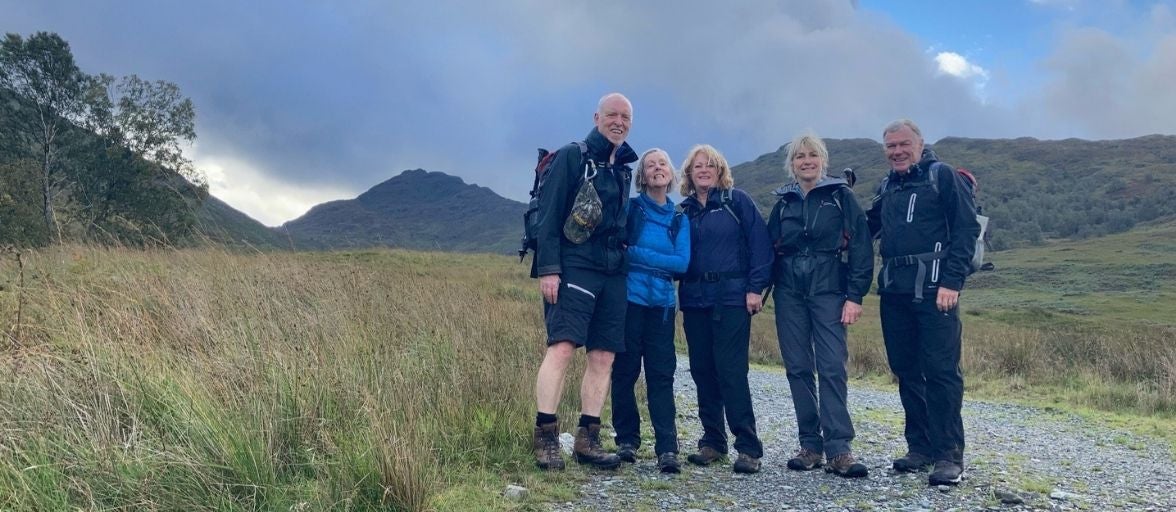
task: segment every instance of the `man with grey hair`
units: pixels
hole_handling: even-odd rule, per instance
[[[957,302],[971,267],[970,263],[980,231],[971,194],[963,179],[953,168],[943,163],[925,146],[918,126],[906,118],[890,124],[883,131],[884,151],[891,170],[881,183],[867,216],[871,233],[879,237],[882,265],[878,278],[881,322],[889,366],[898,379],[900,396],[905,412],[905,435],[909,453],[893,462],[894,469],[901,472],[921,471],[934,464],[928,482],[932,485],[956,485],[963,474],[964,431],[962,421],[963,380],[960,365],[962,327]]]
[[[600,415],[609,386],[615,353],[625,351],[624,332],[627,297],[625,266],[626,210],[631,179],[630,165],[638,156],[625,141],[632,122],[632,105],[624,95],[614,93],[603,96],[593,117],[595,125],[583,142],[571,143],[558,150],[539,193],[538,218],[535,225],[537,245],[531,274],[539,279],[547,331],[547,349],[536,380],[537,412],[532,446],[538,467],[545,470],[565,468],[559,445],[559,423],[556,415],[569,363],[579,346],[587,349],[587,363],[581,387],[581,412],[573,450],[576,461],[603,469],[615,469],[622,459],[603,450],[600,439]],[[600,201],[572,217],[572,208],[582,206],[578,196],[592,196],[581,191],[593,189]]]

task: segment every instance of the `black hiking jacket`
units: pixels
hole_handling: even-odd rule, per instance
[[[971,268],[970,263],[980,229],[976,216],[974,202],[962,177],[950,165],[939,163],[937,176],[938,194],[927,178],[937,156],[926,148],[919,163],[903,174],[891,170],[880,186],[867,215],[871,235],[880,236],[880,254],[882,261],[878,282],[878,293],[915,294],[916,286],[935,291],[939,286],[958,291],[962,290]],[[921,283],[916,284],[921,258],[924,269]],[[942,257],[932,258],[925,255],[941,253]]]
[[[803,297],[832,293],[840,294],[847,299],[860,305],[870,286],[873,270],[873,249],[865,214],[844,179],[825,176],[805,195],[796,181],[773,191],[779,198],[769,217],[768,228],[775,252],[773,275],[776,294],[783,293]]]
[[[564,267],[582,268],[613,274],[625,272],[626,211],[632,171],[628,164],[637,160],[638,156],[626,142],[617,151],[614,164],[608,162],[615,146],[594,127],[586,137],[587,157],[597,165],[597,173],[592,182],[602,202],[602,220],[585,243],[575,244],[563,236],[563,226],[584,177],[585,168],[578,145],[571,143],[559,149],[540,193],[537,227],[537,247],[532,269],[532,277],[562,273]]]

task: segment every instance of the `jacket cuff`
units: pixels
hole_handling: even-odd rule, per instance
[[[939,284],[941,288],[942,287],[957,291],[962,291],[964,284],[964,280],[957,280],[946,278],[941,280]]]
[[[861,305],[863,304],[863,296],[857,295],[847,295],[846,299],[849,301],[854,303],[860,306]]]
[[[541,276],[550,275],[558,275],[562,273],[561,265],[545,265],[537,268],[537,275]]]

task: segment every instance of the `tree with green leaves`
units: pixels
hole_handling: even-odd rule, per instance
[[[21,126],[38,159],[43,222],[52,239],[61,242],[61,230],[56,221],[54,200],[64,181],[58,160],[62,133],[72,124],[77,124],[88,112],[85,93],[92,79],[80,70],[74,60],[68,43],[55,33],[39,32],[25,39],[16,34],[8,33],[0,44],[0,85],[9,89],[26,102],[17,109],[16,122]]]

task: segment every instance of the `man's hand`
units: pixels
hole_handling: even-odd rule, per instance
[[[763,310],[762,297],[759,293],[749,292],[746,295],[746,307],[749,314],[753,315]]]
[[[546,302],[550,304],[555,304],[557,301],[560,283],[561,283],[560,275],[556,274],[539,276],[539,281],[541,294]]]
[[[844,303],[841,319],[841,323],[846,326],[851,325],[857,321],[860,317],[863,309],[861,305],[846,299]]]
[[[959,291],[939,286],[936,303],[939,311],[946,312],[957,306],[958,304]]]

